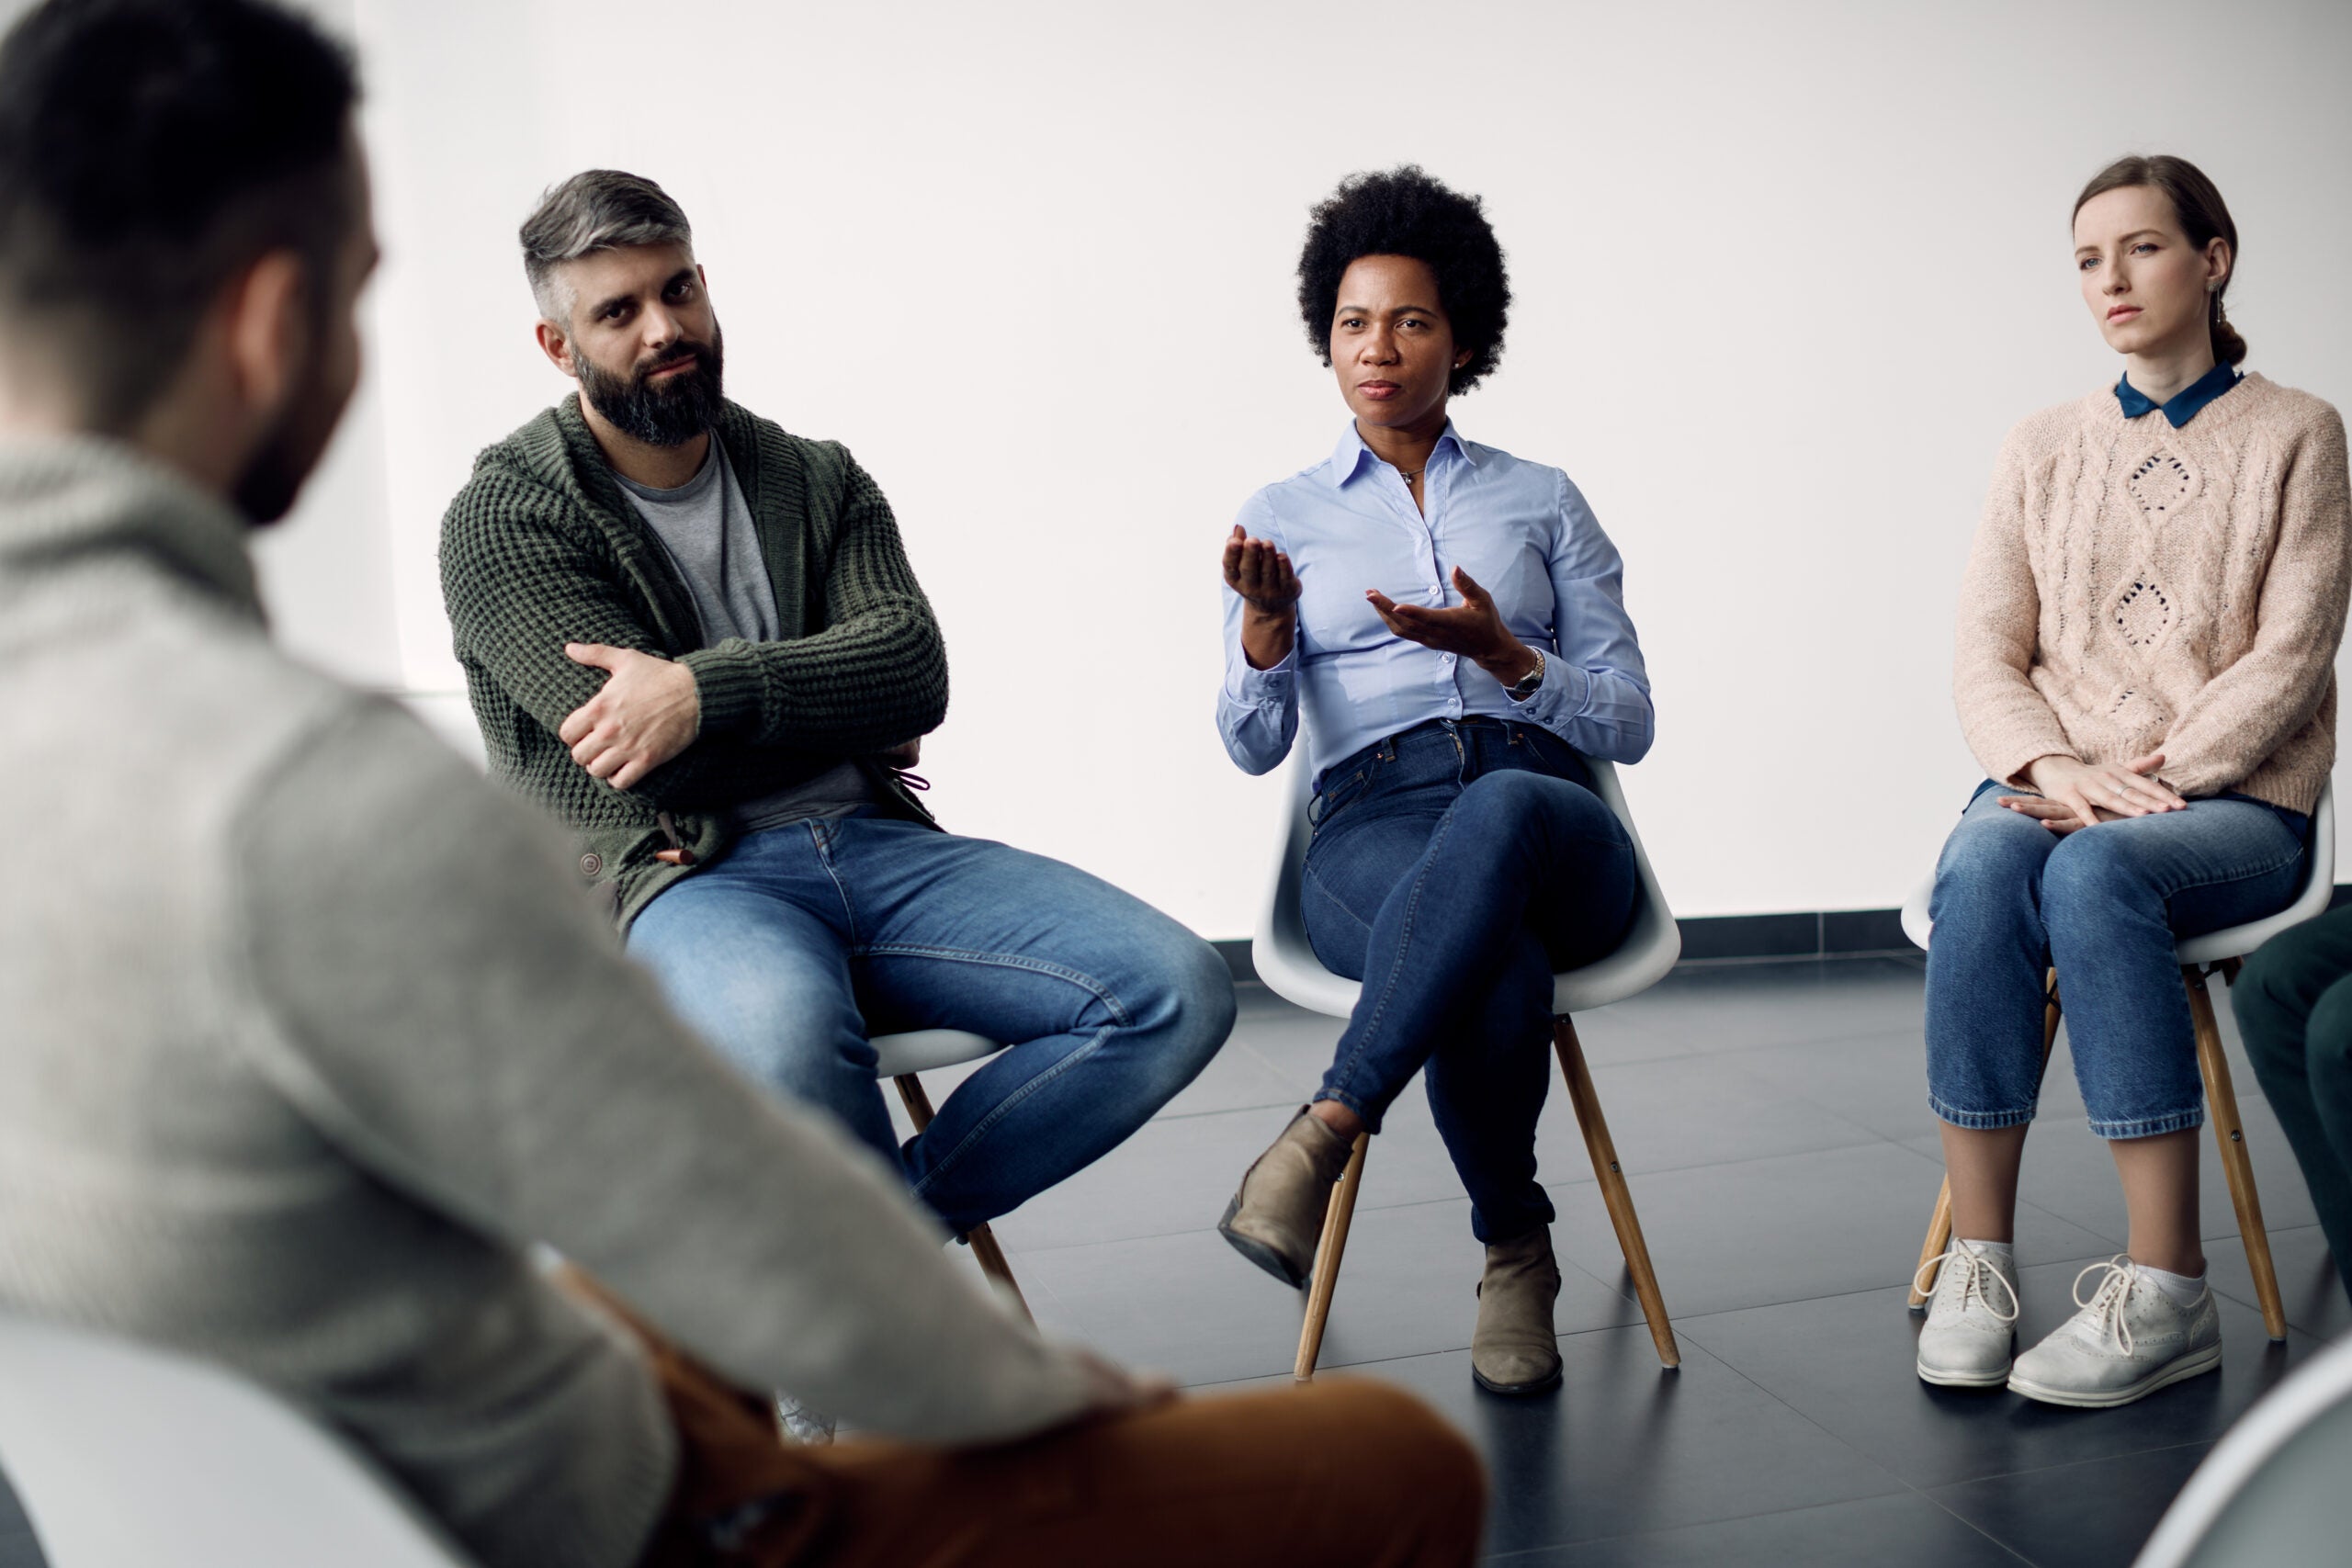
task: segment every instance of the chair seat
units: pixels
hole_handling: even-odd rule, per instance
[[[145,1346],[0,1311],[0,1454],[51,1568],[104,1568],[125,1563],[167,1563],[182,1568],[458,1568],[464,1560],[433,1523],[351,1447],[259,1387],[218,1368]]]
[[[976,1033],[950,1029],[929,1029],[872,1037],[870,1041],[877,1054],[876,1077],[897,1077],[974,1061],[1002,1051],[1006,1044]]]
[[[1301,905],[1302,877],[1307,841],[1306,808],[1311,795],[1311,769],[1302,756],[1288,766],[1292,809],[1271,896],[1263,909],[1251,953],[1258,976],[1269,988],[1293,1004],[1331,1017],[1347,1018],[1354,1008],[1362,985],[1329,971],[1315,955],[1306,935]],[[1679,934],[1633,820],[1613,766],[1605,761],[1589,761],[1600,798],[1615,813],[1634,843],[1638,878],[1634,917],[1624,942],[1606,957],[1555,976],[1554,1012],[1564,1016],[1624,1000],[1644,991],[1670,971],[1679,955]]]
[[[2181,940],[2177,945],[2177,960],[2183,965],[2213,964],[2249,955],[2273,936],[2326,911],[2333,895],[2335,863],[2332,780],[2324,788],[2312,814],[2312,840],[2302,886],[2286,908],[2266,918]],[[1906,938],[1924,952],[1928,947],[1932,923],[1928,911],[1934,883],[1932,874],[1917,887],[1901,910],[1901,923]]]

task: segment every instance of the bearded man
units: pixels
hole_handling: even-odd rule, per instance
[[[1192,1078],[1226,1039],[1235,1012],[1229,977],[1213,950],[1170,918],[1069,865],[938,829],[901,773],[946,710],[947,670],[942,637],[879,488],[841,445],[794,435],[723,398],[724,343],[684,212],[650,179],[594,169],[553,186],[520,231],[541,349],[579,389],[484,453],[445,517],[442,562],[447,609],[494,774],[558,815],[577,835],[577,863],[683,1015],[753,1077],[786,1096],[826,1108],[895,1168],[955,1232],[993,1219],[1113,1149]],[[893,1134],[868,1034],[922,1028],[966,1029],[1010,1043],[950,1095],[926,1130],[901,1147]]]

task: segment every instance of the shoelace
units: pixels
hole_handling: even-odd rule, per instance
[[[1914,1289],[1924,1294],[1928,1289],[1923,1279],[1930,1269],[1962,1264],[1966,1268],[1960,1283],[1960,1304],[1963,1312],[1972,1294],[1983,1303],[1986,1311],[2004,1324],[2014,1324],[2018,1314],[2018,1295],[2014,1284],[1988,1257],[1973,1252],[1956,1242],[1944,1252],[1923,1262],[1915,1273]],[[1999,1280],[2007,1291],[2012,1305],[2006,1313],[1996,1306],[1984,1286],[1984,1275]],[[1939,1285],[1944,1277],[1938,1274]]]
[[[2136,1280],[2136,1271],[2128,1256],[2120,1254],[2106,1262],[2091,1264],[2077,1274],[2073,1295],[2082,1311],[2077,1319],[2094,1325],[2101,1337],[2111,1337],[2127,1358],[2134,1352],[2124,1308]],[[2079,1294],[2084,1278],[2102,1269],[2107,1271],[2087,1301]]]

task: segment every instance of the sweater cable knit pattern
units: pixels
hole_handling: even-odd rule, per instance
[[[1964,736],[1987,776],[2022,785],[2025,766],[2050,753],[2108,764],[2162,750],[2164,782],[2187,797],[2233,790],[2306,814],[2314,807],[2334,762],[2336,695],[2334,665],[2352,587],[2352,500],[2343,422],[2323,400],[2253,375],[2177,430],[2160,419],[2126,420],[2110,391],[2041,412],[2015,426],[2005,443],[1962,589],[1953,689]]]
[[[927,823],[931,818],[874,754],[931,731],[944,719],[949,689],[944,641],[880,490],[840,444],[803,439],[727,402],[716,432],[750,509],[778,608],[778,641],[727,638],[705,649],[688,588],[616,482],[572,395],[483,452],[443,519],[440,562],[447,610],[493,775],[551,811],[577,834],[581,874],[602,888],[623,924],[688,869],[656,861],[672,831],[705,864],[727,843],[726,808],[813,778],[846,756],[861,761],[887,809]],[[695,672],[701,731],[688,750],[621,792],[577,765],[557,730],[606,678],[564,656],[567,642],[602,643],[678,660]]]

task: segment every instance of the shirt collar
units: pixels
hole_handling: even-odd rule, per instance
[[[2161,406],[2131,385],[2126,375],[2119,380],[2114,390],[2124,417],[2134,420],[2160,409],[2169,424],[2177,429],[2185,425],[2208,405],[2224,394],[2243,379],[2243,373],[2227,365],[2218,364]]]
[[[1351,419],[1344,427],[1342,435],[1325,468],[1327,480],[1334,488],[1343,488],[1366,461],[1379,461],[1363,440]],[[1437,442],[1430,460],[1434,464],[1442,454],[1448,452],[1475,467],[1476,460],[1469,445],[1459,436],[1453,423],[1449,419]]]

